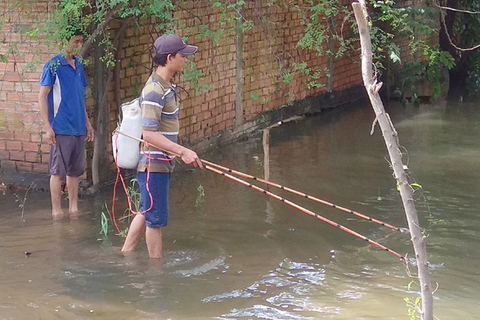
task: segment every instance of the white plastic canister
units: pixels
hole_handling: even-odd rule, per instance
[[[120,168],[129,169],[135,169],[138,163],[140,151],[139,141],[131,138],[119,133],[114,132],[112,136],[112,146],[114,159]],[[130,102],[121,105],[122,115],[122,119],[119,127],[117,130],[130,136],[140,139],[142,135],[142,121],[141,108],[139,104],[139,99],[137,98]]]

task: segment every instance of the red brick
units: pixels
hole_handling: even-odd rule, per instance
[[[22,143],[19,141],[6,141],[6,149],[10,151],[21,151],[22,149]]]
[[[7,101],[23,101],[23,97],[21,93],[15,92],[7,92]]]
[[[25,152],[25,160],[26,162],[39,163],[41,158],[39,154],[35,152]]]
[[[41,133],[37,133],[39,132],[35,133],[29,133],[30,137],[30,140],[29,141],[37,143],[40,143],[41,141],[41,137],[42,139]]]
[[[24,96],[24,100],[22,101],[27,102],[38,102],[38,94],[32,93],[25,93]]]
[[[5,77],[7,81],[12,82],[16,82],[21,81],[21,75],[18,73],[7,73]]]
[[[26,152],[38,152],[40,148],[40,147],[38,143],[28,142],[23,142],[22,146],[22,150]]]
[[[14,91],[15,89],[15,83],[11,82],[1,81],[0,86],[0,90],[3,91]]]
[[[25,152],[21,151],[10,151],[10,160],[20,161],[24,161],[25,159]]]
[[[33,166],[33,171],[41,173],[48,173],[49,168],[48,164],[44,163],[34,163]]]
[[[38,113],[23,113],[22,119],[24,123],[36,123],[40,121],[40,117]]]
[[[16,161],[16,169],[20,171],[24,171],[28,172],[32,171],[33,166],[32,163],[28,163],[24,162]]]
[[[48,144],[44,143],[41,146],[41,153],[44,154],[49,154],[50,150],[50,146]]]
[[[0,134],[0,139],[5,140],[3,139],[8,140],[6,139],[10,140],[13,140],[14,138],[14,133],[10,131],[1,131]]]
[[[6,159],[1,161],[2,167],[3,168],[5,167],[14,168],[15,170],[16,166],[16,162],[15,161],[7,160]]]
[[[32,103],[28,103],[18,102],[16,103],[15,104],[15,110],[18,111],[24,112],[28,112],[32,111]]]

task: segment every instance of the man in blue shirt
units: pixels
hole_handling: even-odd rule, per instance
[[[64,52],[54,57],[45,65],[40,83],[39,100],[39,110],[44,130],[44,141],[50,145],[50,188],[52,208],[52,216],[54,220],[62,219],[64,215],[61,205],[62,180],[66,177],[66,183],[68,191],[70,218],[74,219],[78,217],[78,198],[79,178],[85,172],[85,140],[94,141],[94,131],[86,113],[84,91],[87,84],[82,64],[75,55],[79,53],[83,46],[83,34],[75,33],[68,38],[68,42],[64,46]]]

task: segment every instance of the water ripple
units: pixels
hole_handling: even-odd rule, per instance
[[[310,300],[309,296],[316,286],[322,285],[325,280],[325,270],[317,264],[312,264],[292,261],[289,259],[284,259],[275,270],[268,273],[248,287],[204,298],[202,303],[219,303],[226,300],[258,298],[262,296],[267,296],[265,300],[268,305],[255,305],[251,307],[243,309],[234,309],[224,316],[225,318],[216,318],[219,319],[228,319],[232,317],[238,318],[255,316],[258,319],[312,319],[311,317],[298,314],[308,312],[320,313],[333,312],[327,308],[321,308],[317,307]],[[283,291],[278,292],[279,288]]]
[[[254,317],[258,319],[284,320],[308,320],[316,318],[302,316],[291,312],[280,310],[276,308],[260,305],[256,305],[252,307],[244,309],[234,309],[228,314],[224,316],[229,317],[241,318],[250,317]]]

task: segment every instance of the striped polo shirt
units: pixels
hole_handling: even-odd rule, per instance
[[[179,130],[179,102],[177,97],[176,86],[163,79],[154,72],[149,78],[142,91],[140,98],[140,103],[142,111],[142,122],[143,130],[150,131],[155,131],[160,133],[173,142],[177,143]],[[175,157],[168,154],[151,146],[147,148],[144,146],[140,152],[140,157],[137,169],[140,172],[145,172],[150,166],[150,172],[172,172],[175,164]]]

